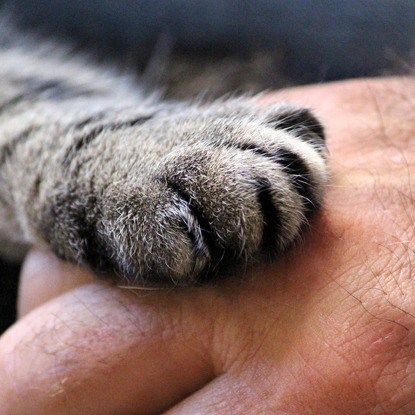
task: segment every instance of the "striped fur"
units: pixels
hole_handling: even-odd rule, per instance
[[[132,283],[159,285],[169,284],[182,285],[201,283],[234,268],[282,253],[296,239],[310,212],[319,208],[327,181],[323,129],[310,110],[284,103],[261,109],[252,99],[229,99],[206,104],[164,102],[154,95],[145,95],[128,75],[119,75],[109,67],[96,67],[81,57],[74,57],[51,45],[39,47],[12,38],[9,33],[6,40],[0,40],[0,244],[6,256],[20,253],[33,244],[50,246],[60,257],[72,262],[85,265],[100,273],[112,272]]]

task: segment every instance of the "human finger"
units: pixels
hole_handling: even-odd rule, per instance
[[[133,294],[102,283],[98,282],[78,287],[40,306],[17,322],[0,340],[0,402],[4,403],[0,409],[0,415],[47,414],[136,414],[158,413],[207,383],[213,376],[209,357],[206,350],[209,336],[208,322],[204,320],[206,313],[200,313],[198,326],[187,324],[180,299],[180,293],[149,295],[145,293]]]

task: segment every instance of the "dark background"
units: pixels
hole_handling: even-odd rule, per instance
[[[54,32],[68,35],[85,44],[103,46],[114,51],[129,50],[145,59],[151,52],[160,36],[167,34],[172,38],[177,48],[188,52],[225,53],[241,54],[259,47],[278,48],[284,51],[287,68],[293,76],[301,81],[312,82],[378,74],[386,68],[393,67],[397,58],[407,57],[414,47],[415,31],[415,2],[411,0],[210,0],[14,0],[9,3],[26,25],[47,27],[47,33]]]
[[[14,0],[8,3],[6,10],[13,10],[23,27],[42,28],[43,33],[69,37],[82,46],[101,50],[113,56],[131,54],[140,67],[144,67],[162,39],[168,38],[170,47],[189,55],[246,55],[258,49],[277,49],[281,52],[283,69],[295,83],[318,82],[352,77],[377,75],[404,68],[404,63],[410,61],[415,44],[415,0],[225,0],[219,1],[191,0]],[[0,262],[0,332],[12,322],[14,318],[17,268]],[[0,5],[4,6],[8,2],[0,0]]]
[[[19,268],[18,266],[4,263],[0,259],[0,334],[15,321],[16,296],[17,290],[17,279]]]

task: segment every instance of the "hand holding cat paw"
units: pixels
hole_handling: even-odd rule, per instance
[[[358,80],[283,91],[264,100],[289,99],[317,109],[327,127],[333,177],[322,212],[313,219],[302,247],[293,248],[273,264],[252,269],[243,280],[228,279],[213,286],[162,291],[124,290],[95,281],[58,295],[58,280],[66,281],[70,275],[83,281],[77,270],[40,254],[28,258],[21,291],[21,311],[26,312],[35,305],[28,284],[41,274],[54,284],[54,293],[46,282],[37,288],[37,296],[45,302],[23,317],[0,340],[0,415],[119,414],[269,414],[354,414],[375,413],[402,415],[414,412],[415,288],[410,265],[415,262],[413,204],[411,180],[414,173],[414,125],[407,119],[413,112],[414,80],[405,78],[372,80]]]

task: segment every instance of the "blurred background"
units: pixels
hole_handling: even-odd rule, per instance
[[[182,95],[193,94],[205,86],[202,82],[206,77],[218,90],[214,91],[217,95],[246,85],[254,90],[293,84],[327,81],[352,77],[370,76],[405,70],[412,57],[415,43],[415,0],[176,0],[0,0],[0,4],[7,3],[24,27],[43,28],[44,33],[69,37],[78,44],[133,60],[139,71],[151,67],[147,73],[153,74],[152,82],[161,82],[177,97],[175,81],[188,82],[190,90]]]
[[[163,86],[167,97],[184,98],[209,90],[213,97],[232,91],[254,91],[298,84],[329,81],[354,77],[381,75],[410,72],[415,46],[415,0],[215,0],[0,0],[0,7],[16,16],[22,28],[34,30],[46,36],[69,39],[75,47],[93,49],[99,58],[111,57],[133,66],[149,86]],[[17,269],[0,262],[0,332],[13,321]]]

